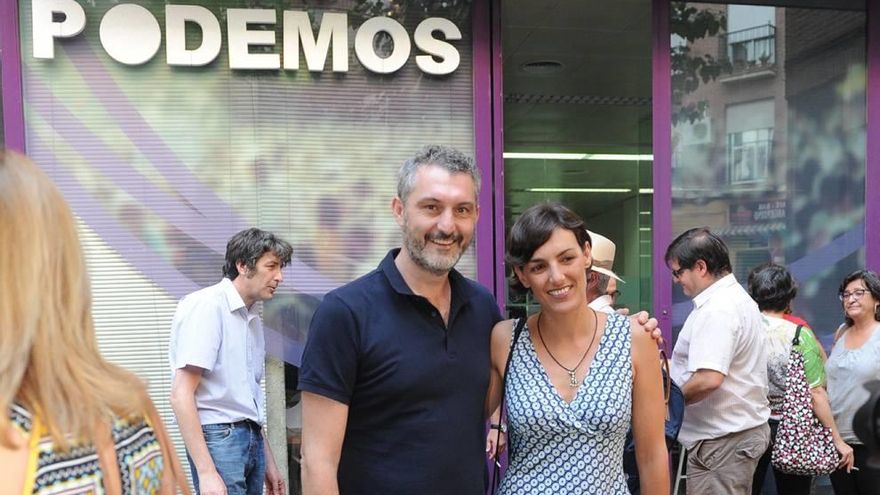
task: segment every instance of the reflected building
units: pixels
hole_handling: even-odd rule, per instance
[[[724,29],[691,41],[672,35],[672,55],[716,66],[718,71],[694,84],[693,78],[682,83],[673,110],[673,229],[676,233],[698,224],[707,225],[723,237],[731,250],[731,258],[737,278],[743,283],[750,268],[769,260],[790,266],[803,287],[794,307],[824,335],[839,324],[839,308],[834,295],[841,277],[863,263],[857,244],[849,255],[828,263],[829,258],[815,255],[818,250],[851,231],[863,227],[865,203],[864,198],[866,121],[865,14],[857,12],[762,6],[690,3],[686,4],[719,20]]]

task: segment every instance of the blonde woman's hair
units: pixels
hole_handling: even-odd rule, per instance
[[[14,400],[20,402],[41,420],[57,446],[65,450],[69,445],[69,438],[88,440],[99,438],[113,416],[129,419],[153,416],[155,411],[142,381],[133,374],[106,361],[100,354],[94,332],[89,281],[73,215],[60,192],[46,175],[29,159],[14,152],[0,150],[0,433],[6,432],[11,426],[7,411]],[[166,469],[179,464],[161,424],[156,429],[166,460]],[[9,436],[2,434],[0,441],[6,443]],[[162,421],[157,417],[150,422]]]

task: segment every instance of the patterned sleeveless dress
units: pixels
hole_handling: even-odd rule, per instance
[[[9,412],[11,423],[24,435],[29,437],[29,460],[25,480],[24,493],[38,495],[104,495],[103,478],[96,450],[92,444],[80,444],[72,446],[68,452],[58,451],[39,420],[20,404],[12,403]],[[115,446],[123,495],[152,495],[158,493],[161,487],[161,475],[164,463],[160,446],[153,429],[145,420],[130,422],[117,418],[111,429]]]
[[[506,402],[509,430],[510,464],[497,492],[502,495],[529,494],[579,494],[628,495],[622,463],[625,437],[631,423],[632,387],[631,331],[628,319],[620,314],[611,314],[608,319],[587,375],[569,405],[559,396],[538,359],[535,348],[527,332],[523,331],[515,343],[507,381]]]

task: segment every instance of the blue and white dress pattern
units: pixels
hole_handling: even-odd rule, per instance
[[[535,348],[527,332],[523,332],[515,344],[507,380],[506,402],[509,430],[510,464],[497,492],[501,495],[530,494],[581,494],[628,495],[622,463],[625,437],[631,423],[633,373],[632,368],[630,323],[624,315],[611,314],[608,319],[587,375],[569,405],[558,395],[537,356]]]

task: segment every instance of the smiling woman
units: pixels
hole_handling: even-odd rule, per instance
[[[486,409],[496,417],[503,392],[509,425],[510,464],[497,493],[506,495],[519,493],[628,494],[621,460],[626,432],[631,426],[636,440],[636,454],[643,495],[670,493],[663,425],[662,387],[654,344],[640,325],[619,314],[598,313],[587,306],[587,270],[592,264],[590,239],[582,219],[561,204],[543,203],[528,208],[512,227],[509,235],[507,262],[513,269],[511,284],[527,289],[541,305],[541,311],[526,320],[522,334],[513,332],[514,320],[499,322],[492,331],[492,371]],[[488,440],[492,448],[492,432]]]
[[[880,491],[880,474],[866,466],[869,453],[863,443],[854,433],[853,420],[855,413],[869,398],[869,391],[863,387],[868,382],[880,379],[880,289],[880,278],[875,272],[868,270],[858,270],[846,276],[839,287],[839,295],[846,320],[836,334],[836,340],[826,365],[828,384],[828,394],[834,419],[840,430],[840,437],[854,448],[855,467],[852,471],[840,469],[830,476],[836,494],[877,495]]]

